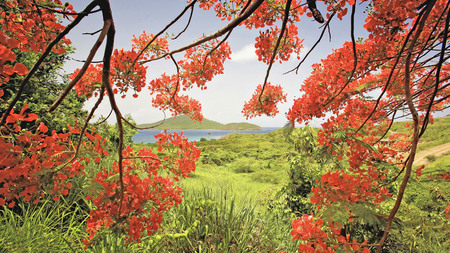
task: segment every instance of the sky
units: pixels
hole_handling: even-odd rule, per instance
[[[255,54],[254,42],[260,30],[250,30],[240,27],[235,29],[228,40],[232,51],[231,60],[226,61],[224,74],[217,76],[207,85],[208,89],[202,91],[196,88],[185,93],[201,102],[204,117],[224,124],[236,122],[248,122],[264,127],[281,127],[287,123],[285,114],[293,104],[293,100],[301,95],[299,91],[302,81],[310,75],[312,63],[318,62],[334,49],[338,48],[346,41],[350,41],[350,14],[341,20],[336,19],[331,24],[331,42],[327,33],[318,46],[301,67],[299,73],[292,72],[288,74],[282,74],[295,67],[299,62],[295,56],[283,64],[275,63],[268,80],[272,83],[281,85],[287,94],[287,102],[279,105],[279,114],[273,118],[264,116],[246,120],[241,112],[245,102],[250,99],[258,84],[263,83],[267,68],[266,64],[258,61]],[[148,33],[156,34],[161,30],[182,11],[187,4],[185,0],[111,0],[111,7],[116,29],[115,48],[130,50],[133,33],[137,36],[144,30]],[[82,63],[74,60],[84,60],[97,37],[83,34],[99,30],[102,26],[101,14],[89,14],[67,37],[72,41],[77,53],[71,56],[75,59],[67,63],[65,69],[67,73],[71,73],[77,68],[81,68]],[[194,11],[193,18],[187,31],[178,39],[170,42],[170,49],[175,49],[183,45],[189,44],[205,34],[213,33],[227,24],[216,17],[214,11],[205,12],[197,7]],[[164,118],[164,113],[151,106],[151,97],[148,90],[144,89],[136,99],[130,95],[123,99],[117,99],[122,114],[130,114],[138,124],[155,122]],[[304,47],[301,57],[311,48],[319,37],[321,31],[320,24],[305,15],[299,25],[299,37],[304,39]],[[163,73],[171,74],[177,71],[171,62],[157,62],[147,64],[148,70],[147,82]],[[355,37],[365,37],[366,33],[362,27],[365,17],[364,6],[357,6],[356,26]],[[187,23],[189,12],[180,21],[169,30],[169,34],[176,34],[182,30]],[[108,99],[104,101],[97,112],[96,116],[109,114],[110,110]],[[76,11],[80,11],[91,1],[83,0],[76,0],[73,5]],[[86,110],[93,106],[94,100],[86,102]],[[100,49],[95,60],[101,60],[103,51]],[[325,7],[318,2],[318,9],[325,13]],[[183,53],[174,55],[176,60],[182,59]],[[312,125],[319,126],[321,121],[312,121]],[[115,117],[111,117],[110,123],[114,123]],[[168,111],[166,116],[171,117]]]

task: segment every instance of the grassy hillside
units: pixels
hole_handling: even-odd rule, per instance
[[[153,129],[165,129],[178,130],[196,129],[219,130],[261,130],[261,127],[253,124],[247,123],[237,123],[223,124],[210,120],[203,118],[202,122],[198,122],[192,121],[188,116],[182,115],[177,117],[165,119],[161,125],[161,121],[150,123],[137,125],[140,127],[147,127],[159,125]]]
[[[433,124],[428,124],[426,131],[420,140],[419,150],[425,150],[429,148],[450,142],[450,116],[439,118],[435,118]],[[404,133],[412,129],[404,127],[406,122],[397,122],[392,125],[391,131]]]
[[[202,155],[197,165],[197,170],[194,177],[184,181],[185,189],[189,190],[203,187],[203,185],[218,187],[225,185],[233,190],[230,190],[238,195],[245,195],[254,199],[258,199],[269,191],[281,187],[287,178],[286,170],[289,166],[287,156],[291,149],[290,144],[286,143],[285,138],[281,129],[265,134],[230,134],[224,139],[204,141],[197,142],[198,148],[202,150]]]

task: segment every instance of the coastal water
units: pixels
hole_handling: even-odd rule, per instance
[[[268,127],[266,128],[262,128],[262,130],[239,131],[227,130],[183,130],[183,135],[191,141],[199,141],[202,137],[208,140],[213,139],[219,139],[231,133],[254,134],[264,134],[278,129],[280,128]],[[148,130],[139,130],[139,133],[133,136],[133,141],[136,143],[156,143],[154,136],[162,132],[164,130],[156,130],[150,129]],[[168,130],[167,129],[168,133],[176,131],[180,134],[181,130]]]

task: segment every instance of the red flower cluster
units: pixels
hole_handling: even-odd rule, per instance
[[[297,55],[297,59],[300,59],[300,51],[303,47],[302,42],[304,41],[297,37],[298,31],[298,27],[293,24],[289,24],[286,26],[286,30],[281,41],[277,54],[274,60],[279,60],[280,64],[284,61],[288,61],[292,53],[294,53]],[[271,27],[265,31],[260,33],[260,34],[256,39],[255,47],[258,60],[263,62],[269,64],[272,57],[273,52],[275,48],[277,40],[280,35],[281,29],[276,26],[275,27]]]
[[[54,13],[41,7],[38,12],[35,1],[13,1],[6,1],[2,6],[2,11],[0,14],[0,24],[2,28],[0,32],[0,87],[3,82],[8,82],[10,76],[16,73],[22,76],[28,73],[27,67],[22,63],[13,63],[16,59],[16,55],[12,50],[16,49],[21,52],[43,52],[47,46],[49,41],[53,40],[65,27],[58,22]],[[45,0],[41,2],[50,2],[55,4],[55,8],[65,12],[73,12],[72,5],[63,6],[60,0],[53,1],[51,0]],[[63,43],[57,44],[53,49],[54,53],[65,54],[63,44],[70,44],[70,40],[64,38]]]
[[[316,183],[320,186],[317,188],[313,187],[311,191],[315,194],[311,198],[311,202],[317,204],[319,210],[323,206],[329,207],[330,203],[339,202],[350,204],[363,201],[369,201],[377,204],[381,202],[392,195],[385,187],[377,188],[379,179],[378,173],[375,173],[372,169],[368,169],[367,173],[349,174],[343,170],[331,172],[331,171],[321,176],[321,181]]]
[[[299,252],[335,252],[323,241],[327,238],[327,234],[322,229],[323,224],[323,220],[321,219],[314,220],[314,214],[312,213],[309,215],[305,214],[299,219],[292,222],[293,231],[292,229],[291,234],[293,236],[293,240],[301,240],[307,242],[303,244],[299,244]]]
[[[231,50],[227,42],[221,43],[218,47],[219,41],[217,40],[212,40],[201,45],[186,50],[184,57],[186,59],[178,61],[178,63],[181,69],[179,74],[180,80],[183,85],[183,90],[188,90],[193,84],[202,89],[206,89],[205,82],[211,81],[214,76],[222,74],[224,69],[223,65],[226,59],[230,59]]]
[[[146,84],[146,80],[147,68],[134,60],[138,55],[136,51],[115,50],[111,58],[111,85],[113,85],[113,91],[115,94],[120,93],[122,98],[126,98],[126,94],[131,88],[134,92],[133,97],[138,97],[137,93],[141,91]],[[79,80],[75,86],[76,91],[79,96],[86,95],[88,99],[93,95],[97,97],[102,85],[102,74],[103,64],[91,64],[87,69],[82,78]],[[69,78],[73,79],[78,75],[81,70],[77,69]]]
[[[286,95],[283,91],[281,85],[272,85],[268,82],[263,92],[262,90],[262,86],[258,84],[258,86],[250,101],[245,103],[242,112],[247,119],[264,114],[268,116],[275,116],[279,112],[277,106],[278,102],[286,102]]]
[[[350,243],[350,234],[345,237],[339,234],[342,232],[338,224],[331,222],[328,229],[330,233],[326,233],[323,226],[324,222],[322,219],[314,219],[314,214],[312,213],[309,215],[305,214],[300,218],[292,222],[293,229],[291,233],[293,240],[300,240],[305,242],[299,244],[299,252],[312,252],[310,253],[319,252],[327,253],[342,252],[348,252],[352,251],[359,252],[370,253],[370,249],[360,246],[368,243],[366,241],[359,245],[354,238]]]
[[[144,30],[137,38],[134,34],[133,36],[132,43],[132,49],[138,52],[142,51],[144,55],[142,59],[153,59],[162,55],[168,52],[169,50],[169,45],[167,40],[166,37],[159,37],[155,39],[153,34],[147,34]],[[151,44],[146,48],[144,47],[146,47],[149,42]],[[152,44],[150,42],[153,40]]]
[[[0,205],[8,204],[9,207],[13,207],[17,199],[22,198],[26,201],[33,201],[35,204],[40,198],[44,197],[44,191],[54,196],[54,200],[59,200],[58,194],[67,195],[72,187],[69,179],[83,172],[85,164],[89,163],[89,158],[82,158],[72,159],[72,155],[75,153],[72,142],[69,139],[69,133],[48,133],[48,128],[41,122],[37,129],[34,133],[30,131],[22,130],[19,124],[23,121],[33,121],[37,119],[37,115],[32,113],[26,114],[27,105],[25,105],[21,112],[17,114],[13,111],[7,119],[7,124],[2,130],[0,141],[0,180],[3,183],[0,188]],[[91,142],[85,145],[86,149],[93,150],[100,154],[104,151],[101,147],[103,143],[99,135],[93,135],[86,133],[91,140]]]
[[[111,80],[115,87],[114,92],[122,94],[121,98],[125,98],[127,91],[131,88],[134,92],[133,97],[138,97],[137,92],[140,92],[145,85],[146,80],[147,68],[135,60],[139,54],[137,52],[133,51],[118,50],[116,49],[113,54],[111,60],[111,65],[112,71],[111,76]]]
[[[127,232],[129,241],[139,241],[145,230],[149,236],[158,229],[162,221],[163,213],[172,207],[178,205],[182,200],[181,188],[174,186],[174,180],[178,181],[179,177],[188,177],[190,173],[195,171],[195,162],[200,158],[200,151],[195,147],[195,143],[189,142],[184,136],[177,133],[170,134],[166,132],[155,136],[158,140],[158,155],[149,148],[142,148],[136,155],[132,147],[127,147],[122,153],[125,158],[123,162],[123,175],[119,176],[119,168],[117,163],[109,170],[103,168],[94,179],[102,187],[95,196],[89,196],[97,208],[90,212],[90,216],[87,221],[89,240],[84,241],[87,246],[101,228],[113,228],[118,227]],[[159,175],[165,170],[166,171],[164,176]]]
[[[154,107],[164,110],[170,110],[174,116],[181,114],[187,115],[196,120],[201,121],[203,117],[201,113],[201,106],[198,101],[187,96],[178,94],[181,90],[185,91],[191,89],[195,83],[201,90],[206,89],[206,82],[211,81],[214,76],[223,73],[225,59],[229,59],[231,52],[228,43],[220,43],[216,39],[199,46],[195,47],[186,50],[185,59],[177,62],[179,69],[178,74],[169,75],[163,74],[158,78],[152,80],[149,84],[149,89],[152,95],[157,94],[152,101]]]

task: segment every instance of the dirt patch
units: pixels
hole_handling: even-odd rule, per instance
[[[417,166],[426,165],[430,163],[428,159],[426,157],[430,155],[432,155],[436,157],[437,158],[442,156],[448,153],[450,153],[450,143],[446,143],[438,146],[432,147],[428,149],[421,151],[417,153],[415,158],[414,165]]]

